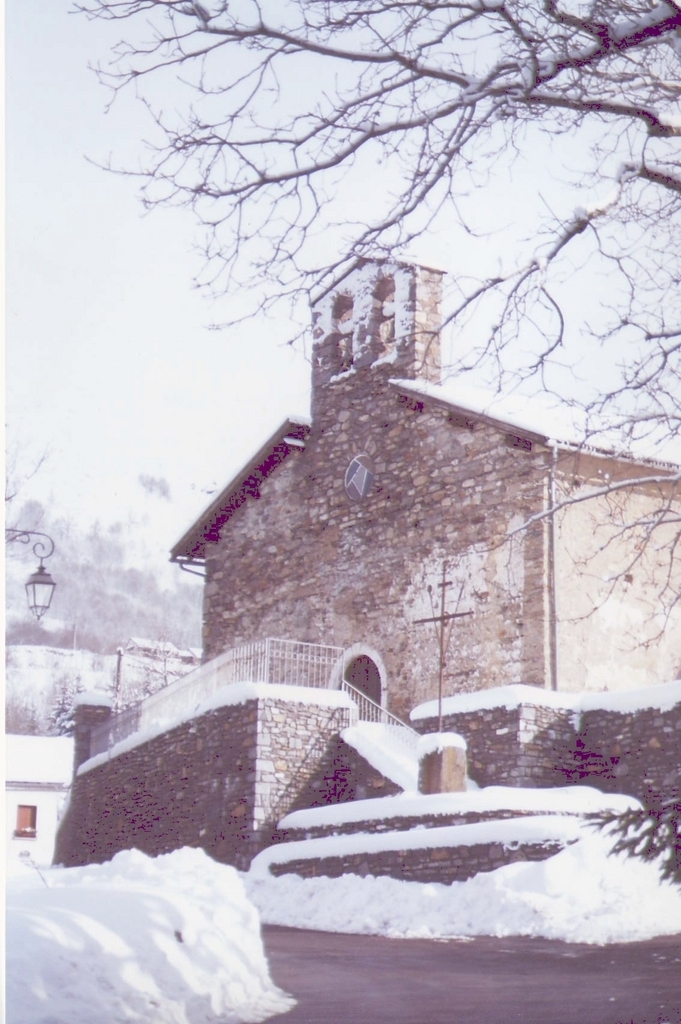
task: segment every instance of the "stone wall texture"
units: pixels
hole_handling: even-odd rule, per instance
[[[348,647],[359,642],[378,654],[386,666],[386,705],[402,717],[417,703],[433,696],[437,681],[438,642],[433,627],[413,622],[432,613],[426,587],[439,585],[444,558],[449,567],[448,603],[472,614],[456,621],[446,680],[448,692],[498,686],[512,679],[544,685],[547,665],[544,592],[545,528],[541,523],[511,545],[500,545],[507,529],[517,519],[519,506],[527,516],[543,508],[546,472],[545,454],[508,447],[503,433],[479,423],[472,429],[442,409],[408,401],[389,383],[395,367],[373,367],[322,386],[315,392],[313,426],[304,451],[293,453],[228,520],[217,543],[207,543],[207,579],[204,602],[204,657],[209,660],[230,647],[266,636]],[[376,467],[375,489],[364,501],[350,501],[344,490],[344,473],[352,458],[366,452]]]
[[[565,709],[525,704],[513,708],[496,708],[444,715],[443,729],[460,733],[468,743],[468,775],[481,786],[496,785],[546,787],[576,784],[591,785],[606,792],[629,794],[654,803],[661,797],[678,798],[681,773],[681,703],[666,711],[646,707],[630,714],[601,709],[584,712],[580,717]],[[412,723],[421,732],[434,732],[437,728],[437,718],[429,718]]]
[[[350,710],[266,699],[223,707],[170,730],[76,776],[69,805],[58,835],[54,861],[68,866],[108,860],[120,850],[135,847],[154,856],[186,845],[202,847],[217,860],[245,867],[256,853],[271,842],[279,819],[306,798],[305,806],[353,798],[364,785],[368,795],[376,795],[378,774],[352,751],[342,751],[338,733],[349,724]]]
[[[338,877],[346,873],[379,876],[385,875],[395,878],[424,882],[438,882],[446,884],[456,881],[463,881],[481,872],[492,871],[506,864],[522,861],[543,860],[559,852],[564,847],[561,843],[550,841],[543,843],[509,844],[495,843],[416,850],[390,851],[314,859],[299,859],[271,865],[271,873],[278,876],[293,873],[305,878],[320,876]]]
[[[658,670],[681,670],[681,621],[681,606],[670,611],[672,628],[657,640],[645,628],[635,655],[602,609],[608,599],[641,623],[663,591],[673,597],[681,584],[678,566],[670,564],[671,535],[639,558],[635,535],[619,528],[621,518],[644,517],[660,500],[659,486],[617,491],[617,501],[581,502],[585,490],[660,471],[594,455],[549,447],[543,435],[509,433],[512,428],[485,415],[464,412],[437,397],[415,394],[409,381],[438,381],[438,272],[395,270],[395,301],[384,302],[385,273],[377,267],[374,293],[366,265],[355,280],[356,323],[350,318],[354,286],[350,278],[320,303],[313,352],[312,424],[302,450],[300,444],[271,472],[250,469],[237,488],[238,500],[223,496],[233,515],[208,532],[204,602],[204,656],[207,661],[231,647],[269,636],[348,648],[359,643],[384,666],[383,703],[401,718],[416,704],[437,696],[438,642],[433,626],[419,622],[433,613],[428,587],[438,599],[443,563],[447,563],[447,608],[467,614],[453,622],[444,680],[444,693],[469,692],[514,682],[550,686],[555,645],[562,688],[599,687],[608,678],[625,688],[659,681]],[[550,595],[550,519],[523,524],[548,510],[551,474],[555,474],[557,499],[581,499],[555,521],[557,623]],[[347,467],[360,453],[369,456],[375,472],[370,493],[361,500],[350,500],[343,485]],[[629,572],[633,550],[638,564]]]

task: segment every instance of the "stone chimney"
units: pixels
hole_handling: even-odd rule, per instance
[[[330,383],[350,372],[378,366],[389,366],[392,376],[412,379],[420,378],[437,383],[440,378],[440,308],[443,271],[391,261],[367,261],[353,271],[335,288],[313,305],[313,387]]]

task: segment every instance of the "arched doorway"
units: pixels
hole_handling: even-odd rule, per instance
[[[381,706],[381,679],[379,669],[375,663],[369,656],[361,654],[352,659],[346,667],[344,677],[346,681],[377,704]]]

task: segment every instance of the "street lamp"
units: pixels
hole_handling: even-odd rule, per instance
[[[38,531],[15,529],[5,529],[5,537],[6,543],[18,542],[26,544],[30,544],[32,537],[43,538],[37,540],[33,545],[33,552],[39,560],[39,567],[29,578],[25,585],[29,608],[39,621],[49,608],[56,584],[49,572],[45,568],[43,560],[51,556],[55,546],[53,540],[46,534]]]

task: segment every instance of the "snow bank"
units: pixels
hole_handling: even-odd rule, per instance
[[[492,786],[477,791],[424,795],[401,795],[342,803],[292,812],[279,823],[281,828],[304,828],[401,817],[419,817],[427,815],[441,815],[503,811],[530,811],[535,813],[574,814],[578,815],[608,810],[621,813],[629,809],[638,809],[642,805],[634,797],[616,794],[606,794],[590,786],[576,786],[545,789]]]
[[[656,865],[607,854],[612,842],[600,834],[587,834],[578,842],[543,862],[518,862],[452,885],[401,881],[385,877],[346,875],[336,879],[322,878],[303,879],[292,874],[275,878],[252,871],[245,878],[248,894],[260,910],[263,922],[328,931],[419,938],[489,935],[495,936],[530,935],[575,942],[600,944],[644,940],[659,935],[681,933],[681,889],[660,881]]]
[[[393,851],[417,850],[496,843],[517,848],[521,844],[552,842],[570,843],[579,838],[581,825],[577,818],[542,815],[469,824],[376,833],[358,833],[335,835],[284,843],[264,849],[253,861],[250,870],[253,875],[268,874],[270,865],[286,863],[295,860],[325,858]]]
[[[533,704],[569,710],[576,714],[599,709],[625,714],[648,708],[655,708],[661,711],[669,710],[681,702],[681,679],[645,689],[614,693],[604,692],[583,692],[551,691],[523,684],[512,685],[446,697],[443,701],[443,714],[452,714],[501,707],[513,709],[523,704]],[[417,706],[412,711],[410,717],[412,721],[438,717],[438,700],[432,700]]]
[[[418,759],[416,751],[416,741],[412,750],[400,737],[401,728],[380,723],[360,722],[341,731],[341,738],[358,752],[371,766],[406,791],[415,793],[418,789]]]
[[[290,1009],[294,1001],[271,982],[259,930],[258,914],[245,895],[243,883],[234,869],[214,862],[201,850],[187,848],[153,859],[135,850],[119,853],[109,864],[44,871],[49,889],[36,876],[10,881],[7,898],[8,921],[7,962],[8,1018],[14,1024],[84,1024],[147,1020],[157,1024],[209,1024],[242,1021],[255,1022]]]

